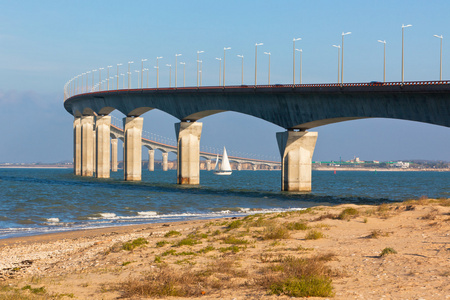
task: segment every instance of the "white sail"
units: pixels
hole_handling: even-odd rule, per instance
[[[218,153],[216,159],[215,163],[214,170],[217,170],[219,160],[219,156]]]
[[[222,160],[222,162],[220,170],[223,171],[230,171],[232,170],[228,159],[227,153],[225,147],[224,148]]]

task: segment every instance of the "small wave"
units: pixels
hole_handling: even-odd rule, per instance
[[[138,216],[157,216],[158,213],[154,211],[140,211],[142,212],[137,212]]]
[[[58,218],[48,218],[47,221],[49,223],[56,223],[60,222],[60,219]]]

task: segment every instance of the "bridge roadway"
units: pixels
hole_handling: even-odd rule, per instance
[[[288,131],[277,133],[277,139],[282,159],[282,190],[293,191],[311,191],[311,161],[318,133],[305,131],[318,126],[344,121],[367,118],[391,118],[415,121],[450,127],[450,81],[434,81],[428,82],[380,83],[324,84],[254,86],[204,87],[117,90],[94,92],[70,96],[65,92],[65,109],[74,116],[75,162],[80,161],[80,170],[74,171],[82,175],[90,156],[82,143],[89,133],[82,134],[89,128],[93,128],[93,116],[97,115],[96,124],[108,123],[106,116],[116,109],[124,114],[125,135],[124,140],[125,180],[140,180],[140,170],[138,165],[141,143],[141,136],[143,119],[139,116],[150,110],[158,109],[170,114],[182,121],[175,125],[178,143],[177,168],[178,184],[199,184],[199,149],[202,124],[197,120],[210,115],[226,111],[233,111],[251,115],[281,126]],[[81,153],[85,153],[85,159],[81,159]]]
[[[148,148],[149,159],[148,168],[150,171],[154,171],[154,150],[161,150],[163,157],[162,166],[164,171],[168,171],[168,153],[171,152],[177,154],[177,146],[162,143],[145,138],[142,138],[142,146]],[[232,156],[228,156],[230,162],[238,163],[237,170],[242,170],[242,164],[251,164],[253,170],[256,170],[258,165],[263,165],[268,166],[271,170],[281,166],[280,162],[257,159],[247,158]],[[116,147],[113,151],[112,164],[111,168],[113,171],[117,171],[117,143],[117,139],[124,141],[124,131],[119,127],[111,124],[111,131],[110,133],[112,140],[113,147]],[[200,157],[206,159],[206,169],[210,172],[212,160],[217,159],[217,154],[203,151],[200,151]]]

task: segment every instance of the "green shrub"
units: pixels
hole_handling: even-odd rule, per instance
[[[287,295],[293,297],[329,297],[333,295],[333,289],[331,283],[331,279],[325,277],[319,276],[306,276],[301,278],[293,277],[289,278],[283,281],[274,283],[270,286],[270,293],[278,295]]]
[[[177,231],[172,230],[168,232],[163,236],[167,238],[168,237],[180,236],[182,235],[181,233]]]
[[[188,246],[192,246],[197,244],[201,244],[202,242],[197,240],[190,237],[186,237],[188,238],[183,239],[176,244],[178,246],[184,246],[184,245]]]
[[[324,237],[323,233],[319,231],[315,230],[312,230],[308,232],[305,238],[307,240],[316,240]]]
[[[263,235],[263,239],[265,240],[276,239],[288,239],[290,238],[290,234],[287,228],[283,226],[267,226],[265,230]]]
[[[130,251],[136,248],[137,247],[142,246],[146,244],[148,244],[148,242],[146,239],[142,238],[139,238],[132,241],[127,242],[123,244],[122,249],[125,250]]]
[[[201,253],[207,253],[216,249],[212,246],[210,245],[204,248],[199,250],[198,252]]]
[[[239,245],[248,244],[248,241],[244,239],[240,239],[233,236],[229,236],[222,241],[227,244]]]
[[[171,244],[167,241],[163,240],[164,241],[160,241],[156,243],[156,247],[162,247],[168,244]]]
[[[359,215],[359,211],[354,208],[346,208],[339,214],[337,218],[341,220],[350,220],[350,219]]]
[[[295,222],[285,223],[286,228],[290,230],[305,230],[309,229],[309,228],[306,223]]]
[[[242,226],[242,221],[240,220],[235,220],[228,224],[227,229],[229,230],[236,229]]]
[[[379,256],[382,257],[386,255],[393,254],[397,254],[397,251],[392,248],[388,247],[387,247],[383,249]]]

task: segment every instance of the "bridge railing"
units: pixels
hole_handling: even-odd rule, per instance
[[[307,84],[283,84],[261,85],[239,85],[219,86],[181,87],[173,88],[175,87],[152,88],[132,88],[104,89],[100,89],[105,85],[94,85],[94,87],[79,85],[79,82],[75,87],[73,81],[79,77],[75,77],[64,85],[64,100],[65,100],[76,95],[93,93],[98,92],[106,92],[110,91],[113,92],[119,90],[163,90],[167,91],[174,90],[191,90],[214,89],[231,89],[254,88],[256,89],[261,88],[293,88],[298,89],[316,87],[338,87],[342,88],[347,87],[362,87],[393,86],[406,86],[429,85],[446,85],[450,84],[450,80],[417,81],[399,82],[379,82],[347,83],[339,84],[341,83],[329,83]]]

